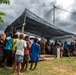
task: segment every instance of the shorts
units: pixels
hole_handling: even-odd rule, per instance
[[[29,62],[30,58],[31,57],[27,54],[25,55],[24,56],[24,62]]]
[[[18,62],[23,63],[23,56],[19,55],[16,55],[15,57],[15,61]]]

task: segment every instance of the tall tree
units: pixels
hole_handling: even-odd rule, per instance
[[[0,11],[0,22],[4,22],[3,18],[2,17],[6,15],[4,12]],[[9,5],[10,4],[10,0],[0,0],[0,4],[8,4]]]

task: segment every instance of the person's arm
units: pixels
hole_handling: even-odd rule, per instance
[[[7,38],[5,39],[8,43],[9,44],[10,44],[9,40]]]
[[[24,42],[24,49],[26,49],[27,45],[25,41]]]
[[[73,35],[72,38],[75,42],[76,40],[76,39]]]

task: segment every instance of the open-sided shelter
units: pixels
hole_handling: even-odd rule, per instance
[[[51,24],[39,17],[38,16],[27,9],[25,9],[23,13],[21,14],[23,15],[21,15],[12,23],[5,29],[5,32],[10,31],[13,29],[11,28],[15,28],[20,31],[22,30],[23,23],[25,23],[26,24],[24,28],[24,31],[27,32],[35,34],[40,36],[44,36],[45,38],[49,38],[59,36],[69,35],[73,34],[71,33],[66,32]]]

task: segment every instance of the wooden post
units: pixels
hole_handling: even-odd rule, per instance
[[[24,22],[22,26],[22,33],[24,33],[24,29],[26,24],[26,18],[24,18]]]

